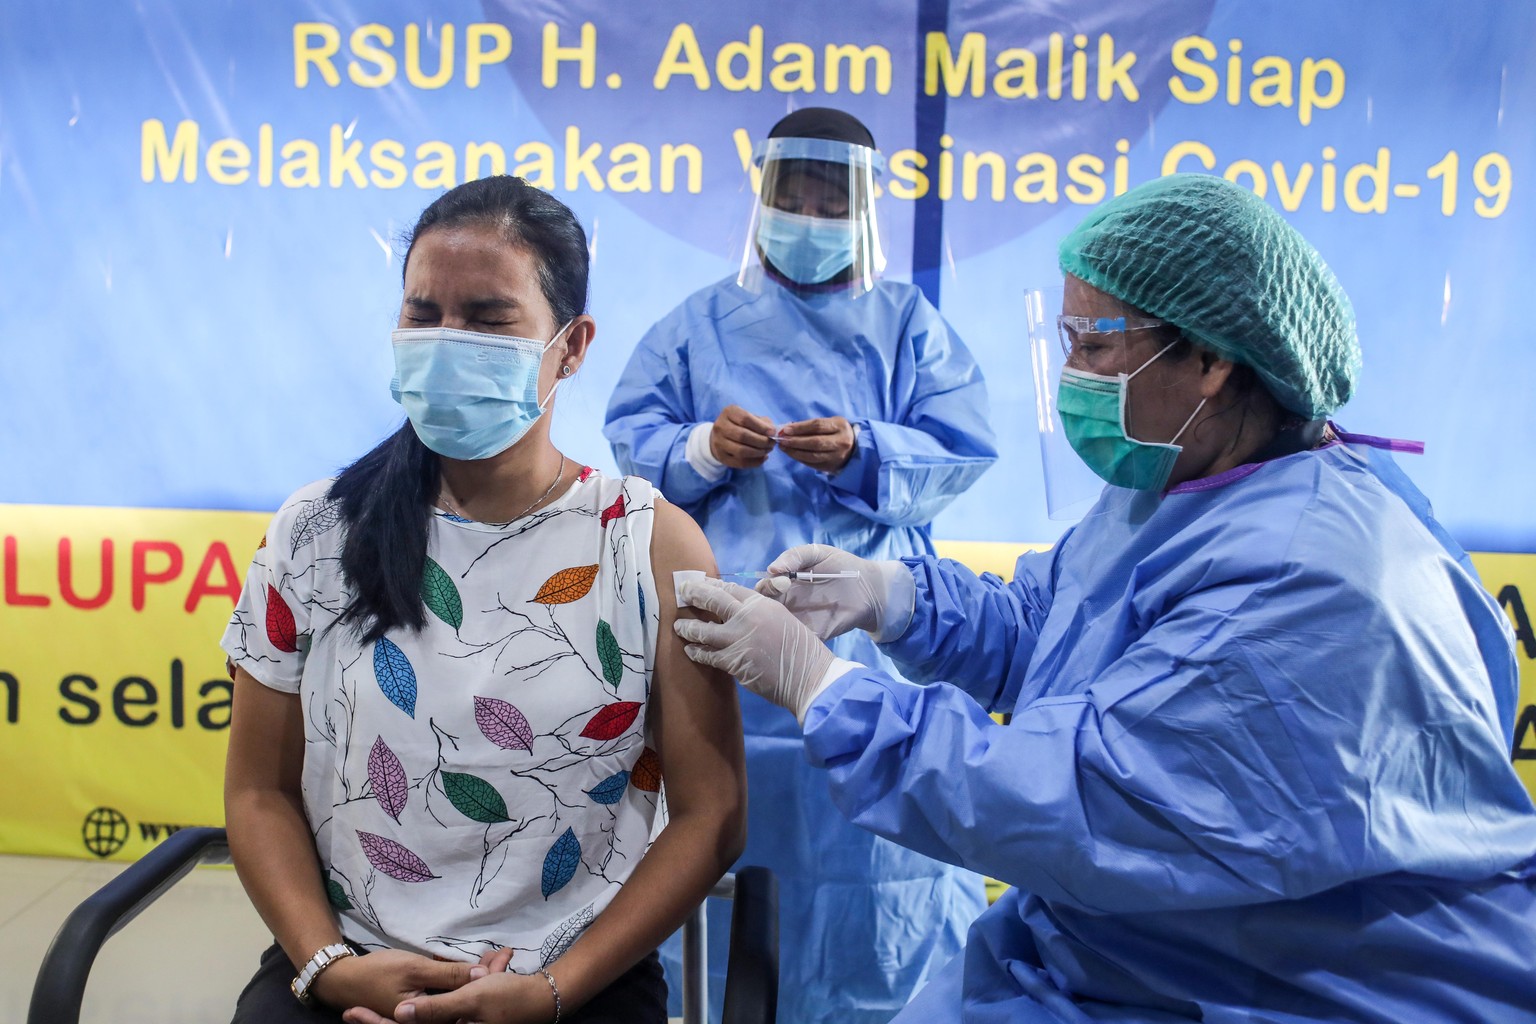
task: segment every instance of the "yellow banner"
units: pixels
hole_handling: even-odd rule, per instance
[[[6,738],[0,758],[7,784],[0,817],[0,852],[133,860],[180,826],[222,824],[222,781],[231,688],[219,642],[253,552],[270,517],[265,514],[139,509],[2,505],[3,588],[0,592],[0,724]]]
[[[1516,634],[1516,652],[1520,675],[1520,694],[1517,703],[1513,756],[1515,767],[1528,791],[1536,798],[1536,639],[1527,610],[1526,599],[1536,600],[1536,554],[1473,554],[1472,559],[1486,588],[1495,595],[1511,620]]]
[[[218,641],[239,592],[240,581],[269,518],[265,513],[0,505],[3,572],[0,590],[0,765],[8,782],[0,809],[0,853],[135,859],[178,827],[222,823],[223,762],[230,707],[230,685]],[[1515,624],[1522,682],[1514,761],[1528,788],[1536,794],[1536,643],[1522,594],[1536,596],[1536,555],[1474,555],[1479,571]],[[939,553],[1008,578],[1019,553],[1037,545],[942,541]]]

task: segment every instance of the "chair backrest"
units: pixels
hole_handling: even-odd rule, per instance
[[[78,1024],[88,974],[103,944],[198,865],[205,863],[230,864],[228,843],[224,828],[201,827],[180,829],[80,904],[66,919],[51,944],[39,968],[27,1019],[28,1024]]]
[[[733,899],[722,1024],[772,1024],[776,1016],[779,941],[777,879],[769,869],[749,866],[722,877],[711,890],[710,897]],[[685,921],[682,938],[683,987],[682,998],[684,1024],[708,1024],[707,919],[703,903]]]
[[[777,878],[769,868],[746,865],[733,874],[735,889],[722,1024],[774,1024],[776,1013],[779,977],[779,927]]]

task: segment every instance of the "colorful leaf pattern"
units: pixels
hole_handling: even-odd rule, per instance
[[[381,637],[375,644],[373,662],[374,671],[380,689],[391,702],[414,719],[417,694],[417,684],[415,672],[408,659],[401,649],[386,637]]]
[[[593,716],[579,734],[583,737],[603,741],[613,740],[621,735],[635,720],[642,705],[637,702],[618,702],[606,706]]]
[[[623,678],[623,667],[621,651],[611,627],[605,620],[599,619],[596,634],[596,647],[605,682],[617,690]]]
[[[342,512],[340,502],[327,497],[313,500],[295,518],[290,538],[293,555],[297,555],[300,549],[317,537],[340,524]]]
[[[405,882],[424,882],[438,877],[417,855],[399,843],[372,833],[358,830],[357,835],[366,858],[373,867],[392,878]]]
[[[407,801],[408,785],[406,774],[397,756],[384,741],[382,737],[378,737],[370,752],[367,765],[368,775],[376,799],[383,810],[398,823]]]
[[[652,748],[646,747],[631,771],[631,783],[636,789],[647,792],[657,792],[661,789],[662,776],[659,756]]]
[[[434,521],[434,545],[419,582],[420,598],[430,614],[454,630],[387,636],[348,648],[325,638],[346,598],[336,553],[343,522],[339,505],[325,494],[291,503],[283,520],[261,537],[253,590],[241,623],[252,640],[265,634],[265,659],[316,647],[316,657],[339,664],[340,699],[306,709],[306,723],[330,728],[337,770],[326,788],[335,830],[357,836],[358,846],[321,875],[329,906],[348,916],[394,915],[415,904],[379,876],[414,885],[442,878],[432,892],[464,895],[433,898],[430,908],[464,900],[477,909],[481,893],[503,901],[538,878],[540,893],[563,909],[579,906],[604,886],[624,883],[645,844],[662,779],[659,758],[642,740],[644,700],[617,700],[649,692],[636,650],[648,649],[657,624],[648,617],[645,568],[626,561],[630,530],[643,528],[653,504],[649,491],[601,481],[603,500],[540,520],[532,541],[503,536],[483,539]],[[506,903],[508,920],[534,921],[538,930],[497,936],[496,941],[516,947],[515,966],[556,960],[595,918],[589,904],[555,926]],[[603,531],[595,549],[573,545],[548,523]],[[365,787],[348,768],[365,729],[376,738],[367,750]],[[549,555],[585,549],[595,564],[569,564],[534,584],[559,563]],[[540,836],[547,845],[541,859],[504,844]],[[549,609],[535,617],[513,609],[525,599]],[[480,872],[471,886],[465,854],[480,859]],[[632,799],[644,819],[611,810]],[[419,773],[423,799],[416,799],[407,765]],[[598,589],[604,567],[615,576]],[[366,682],[370,659],[377,691]],[[478,735],[463,720],[471,709]],[[630,586],[637,605],[625,611]],[[471,822],[487,828],[455,832]]]
[[[557,605],[570,603],[580,599],[588,593],[596,579],[600,566],[596,564],[563,569],[549,577],[531,600],[536,603],[548,605]]]
[[[568,827],[550,848],[545,858],[542,871],[541,890],[545,900],[569,883],[580,863],[581,847],[574,834],[574,830]]]
[[[426,607],[440,619],[458,631],[462,625],[464,613],[461,595],[449,575],[436,561],[428,557],[421,586],[421,596]]]
[[[484,823],[497,823],[509,820],[504,798],[489,782],[474,775],[444,771],[442,777],[444,791],[455,809],[472,820]]]
[[[607,805],[615,804],[621,799],[629,781],[630,771],[621,771],[609,777],[592,789],[587,791],[587,795],[596,803]]]
[[[352,909],[353,905],[347,895],[342,885],[333,878],[329,870],[324,870],[322,876],[328,901],[332,907],[342,910]]]
[[[585,929],[590,926],[595,917],[589,905],[566,920],[547,936],[541,945],[541,966],[546,968],[565,953]]]
[[[533,731],[526,718],[518,708],[508,702],[494,698],[475,696],[474,703],[476,724],[485,737],[502,749],[532,751]]]
[[[285,653],[294,653],[298,650],[295,619],[291,609],[276,589],[269,584],[268,589],[265,624],[268,639],[276,649]]]

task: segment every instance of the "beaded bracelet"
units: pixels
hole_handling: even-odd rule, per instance
[[[561,999],[559,991],[555,981],[548,971],[542,967],[538,967],[538,972],[542,975],[549,985],[554,999],[555,1007],[555,1015],[551,1024],[559,1024],[561,1017]]]

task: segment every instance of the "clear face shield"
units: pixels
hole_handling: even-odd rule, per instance
[[[1131,436],[1126,407],[1130,381],[1174,344],[1154,351],[1139,367],[1127,367],[1128,348],[1138,332],[1172,327],[1167,321],[1122,315],[1094,316],[1063,309],[1063,287],[1029,290],[1026,306],[1047,509],[1050,519],[1074,521],[1085,516],[1109,483],[1130,491],[1160,490],[1180,450],[1177,444],[1140,441]],[[1061,386],[1064,374],[1071,378],[1068,389]]]
[[[875,204],[877,181],[884,171],[884,157],[869,147],[825,139],[773,138],[760,143],[754,156],[759,180],[738,279],[740,286],[760,292],[770,276],[795,288],[839,290],[855,296],[871,290],[886,262]]]

